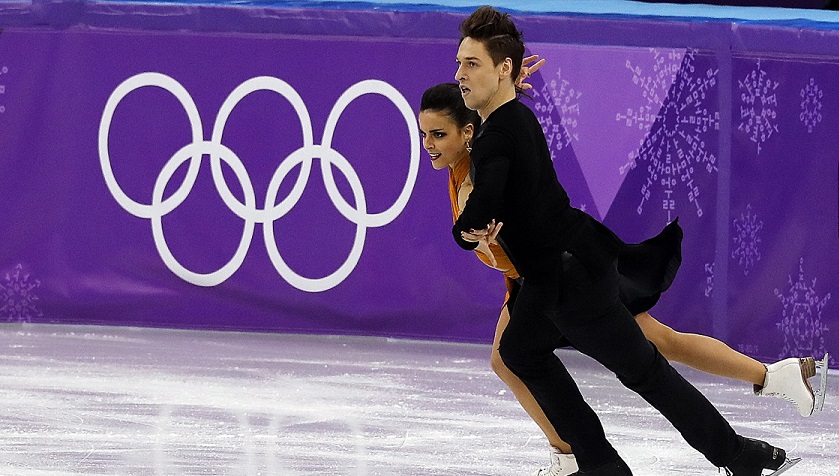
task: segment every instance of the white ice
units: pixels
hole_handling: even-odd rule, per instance
[[[0,476],[82,475],[492,475],[527,475],[548,460],[547,443],[488,364],[489,346],[362,337],[340,337],[79,326],[0,325]],[[600,417],[613,444],[638,475],[719,475],[718,470],[690,448],[661,416],[589,358],[568,350],[558,351]],[[753,395],[749,385],[677,368],[711,399],[739,432],[768,441],[805,460],[784,475],[835,476],[839,470],[839,403],[839,384],[832,374],[825,411],[804,419],[785,401]]]

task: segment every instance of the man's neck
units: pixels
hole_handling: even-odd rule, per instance
[[[516,99],[516,90],[514,85],[510,82],[509,87],[500,88],[496,95],[492,99],[484,108],[478,110],[478,113],[482,120],[482,122],[487,120],[490,115],[501,106],[511,101]]]

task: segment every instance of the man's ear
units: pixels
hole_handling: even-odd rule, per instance
[[[512,75],[513,64],[511,59],[512,58],[506,57],[502,63],[502,66],[501,71],[502,77],[511,77]]]

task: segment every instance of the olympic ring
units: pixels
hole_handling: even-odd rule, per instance
[[[105,105],[99,127],[98,142],[99,159],[106,185],[117,203],[132,215],[150,220],[155,246],[165,265],[181,279],[198,286],[215,286],[225,281],[241,267],[252,241],[256,224],[263,224],[263,235],[270,260],[281,277],[297,289],[309,292],[321,292],[337,286],[351,274],[360,260],[368,228],[385,226],[393,221],[405,209],[418,175],[420,150],[418,128],[407,100],[390,84],[377,80],[364,80],[350,87],[336,101],[325,124],[322,145],[315,144],[311,121],[304,101],[290,85],[279,78],[264,76],[249,79],[233,90],[220,107],[209,141],[205,139],[198,108],[187,90],[173,78],[160,73],[146,72],[128,78],[115,88]],[[119,185],[112,169],[108,142],[111,125],[117,106],[132,91],[148,86],[158,87],[172,94],[182,105],[190,122],[192,141],[176,152],[166,163],[155,181],[150,204],[139,203],[128,196]],[[338,120],[348,105],[365,94],[378,94],[386,97],[396,106],[408,125],[410,141],[410,163],[406,182],[392,206],[380,213],[368,213],[364,189],[358,176],[349,161],[331,146]],[[354,241],[347,259],[331,274],[318,278],[304,277],[292,270],[282,258],[274,235],[273,224],[291,210],[301,198],[311,172],[312,160],[320,159],[323,180],[329,197],[342,216],[357,226]],[[209,156],[213,181],[225,205],[245,222],[242,237],[231,259],[216,271],[203,274],[189,270],[180,263],[167,246],[161,219],[185,202],[196,181],[203,155]],[[257,209],[253,184],[243,163],[234,152],[222,144],[224,129],[231,113],[238,103],[251,93],[262,90],[275,92],[287,100],[295,110],[303,130],[303,145],[281,162],[270,180],[263,209]],[[222,160],[231,168],[243,192],[244,204],[231,192],[222,173]],[[333,166],[343,174],[353,193],[355,207],[349,204],[340,193],[332,173]],[[300,172],[288,196],[276,203],[280,185],[288,174],[299,165]],[[184,180],[169,197],[164,197],[164,191],[177,170],[188,160],[189,164]]]

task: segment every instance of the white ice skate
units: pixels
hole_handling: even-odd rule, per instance
[[[763,386],[755,385],[754,391],[756,395],[773,396],[792,402],[802,416],[810,416],[814,412],[822,409],[826,390],[827,362],[828,356],[826,355],[820,362],[816,362],[812,357],[802,358],[789,358],[766,366],[767,370]],[[822,377],[819,391],[814,393],[808,379],[815,376],[817,367],[822,368]]]
[[[825,353],[822,360],[816,363],[816,367],[820,369],[820,382],[819,389],[816,393],[816,395],[814,407],[817,412],[823,410],[827,388],[827,378],[829,358],[829,354]]]
[[[574,455],[561,453],[552,447],[551,450],[551,462],[550,466],[538,469],[537,471],[533,473],[533,476],[566,476],[574,473],[578,471],[578,466]]]

